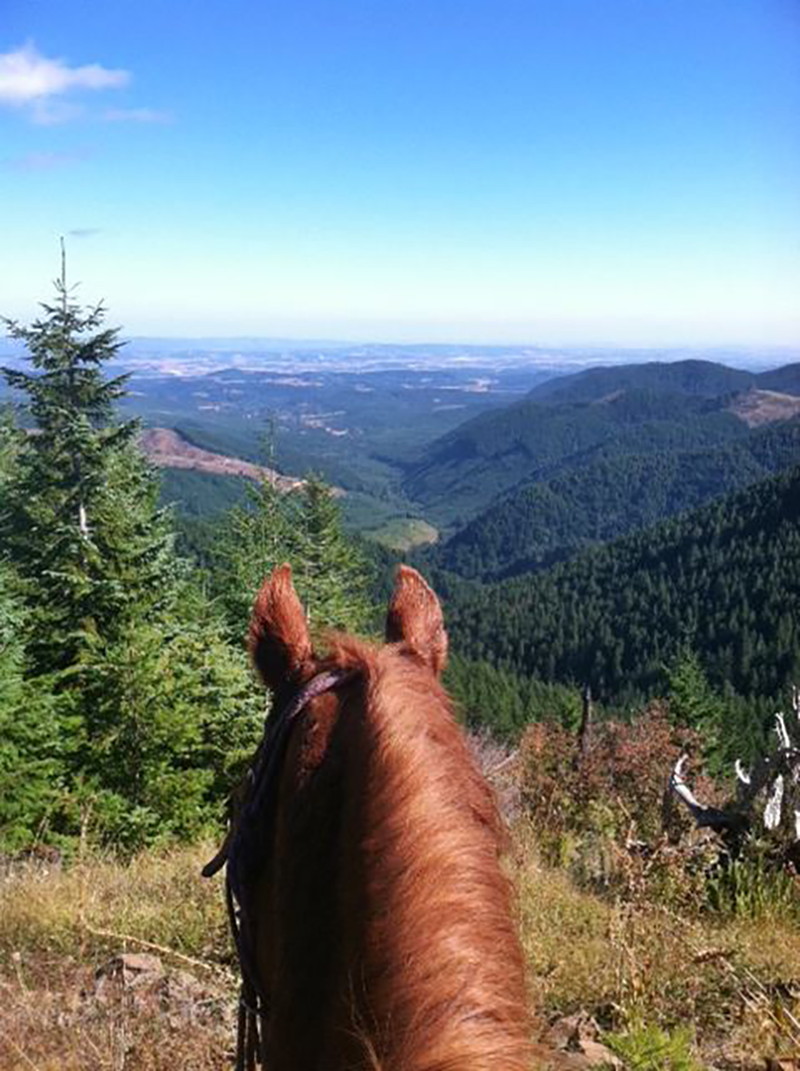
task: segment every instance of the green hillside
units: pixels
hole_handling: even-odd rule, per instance
[[[795,364],[760,374],[735,369],[710,361],[690,360],[596,368],[548,380],[535,386],[525,398],[505,408],[482,413],[428,444],[406,467],[403,488],[407,496],[427,509],[435,522],[452,530],[471,521],[500,495],[609,458],[715,447],[748,435],[748,424],[767,419],[760,412],[752,422],[748,414],[729,411],[737,398],[755,390],[800,395],[800,365]],[[623,525],[599,537],[580,531],[578,544],[586,538],[610,538],[628,529]],[[645,507],[642,523],[657,519],[660,514]],[[689,495],[680,509],[704,500]],[[719,490],[742,484],[721,480]],[[764,474],[757,471],[744,475],[744,480]],[[558,523],[558,504],[550,504],[549,513],[555,508]]]
[[[709,398],[744,390],[757,385],[758,375],[710,361],[693,359],[674,362],[659,362],[589,369],[571,376],[550,380],[533,388],[528,395],[533,401],[553,403],[597,401],[617,391],[650,390],[661,393],[684,394]]]
[[[676,513],[696,508],[717,495],[740,488],[800,462],[800,419],[761,429],[746,438],[712,448],[614,456],[610,445],[599,449],[595,460],[583,457],[551,478],[527,484],[505,495],[433,553],[435,564],[469,578],[500,579],[541,568],[568,557],[589,544],[611,540],[653,524]]]
[[[544,680],[589,682],[597,694],[609,698],[656,689],[663,681],[663,665],[686,643],[696,649],[717,685],[727,683],[742,695],[774,696],[790,682],[800,678],[800,466],[651,529],[584,554],[545,573],[482,587],[454,584],[447,603],[453,648],[466,658],[483,659]]]
[[[187,469],[175,469],[165,468],[160,471],[160,497],[163,504],[173,506],[181,514],[196,517],[205,517],[214,515],[242,502],[245,497],[248,481],[243,477],[224,475]]]
[[[763,373],[757,377],[758,381],[756,385],[759,389],[770,390],[800,395],[800,363],[794,363],[771,371]]]
[[[635,389],[601,402],[587,403],[543,404],[527,399],[500,411],[481,415],[435,441],[407,471],[404,488],[409,497],[425,503],[434,518],[455,524],[466,520],[487,506],[496,496],[522,482],[553,477],[565,463],[573,465],[604,445],[615,454],[646,453],[711,446],[747,435],[747,427],[717,401],[699,397]]]

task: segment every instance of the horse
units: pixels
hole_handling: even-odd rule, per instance
[[[381,647],[345,634],[328,634],[323,654],[316,654],[288,564],[268,576],[256,597],[249,629],[249,651],[256,669],[273,696],[273,709],[227,849],[229,899],[243,974],[238,1067],[288,1071],[529,1071],[532,1054],[523,955],[516,931],[510,882],[501,865],[507,838],[493,793],[479,771],[440,679],[448,650],[441,605],[423,578],[412,568],[400,566],[386,619],[386,643]]]

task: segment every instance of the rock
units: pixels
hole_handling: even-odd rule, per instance
[[[590,1016],[582,1012],[569,1016],[561,1017],[553,1022],[547,1032],[547,1037],[556,1047],[568,1050],[576,1050],[583,1040],[596,1040],[600,1032],[597,1022]]]
[[[163,1014],[173,1026],[190,1022],[232,1022],[236,1007],[229,994],[215,986],[204,983],[187,971],[167,969],[157,955],[124,953],[112,958],[95,972],[94,983],[81,991],[80,997],[86,1008],[123,1004],[134,1014]]]
[[[119,979],[126,985],[134,985],[151,982],[166,975],[160,958],[154,955],[141,953],[123,953],[113,958],[96,971],[96,979],[109,978]]]
[[[607,1066],[619,1069],[624,1067],[623,1063],[608,1047],[597,1041],[585,1040],[580,1043],[579,1053],[584,1056],[588,1062],[586,1066],[591,1067]]]
[[[596,1021],[590,1016],[584,1013],[578,1013],[571,1016],[563,1017],[552,1023],[543,1040],[561,1052],[571,1057],[571,1066],[578,1068],[589,1068],[603,1066],[623,1068],[622,1061],[607,1047],[599,1041],[600,1029]]]
[[[96,970],[93,990],[85,992],[85,996],[103,1004],[125,998],[131,1000],[138,1001],[140,994],[150,991],[166,978],[166,974],[160,958],[151,954],[122,953],[109,960],[102,966]]]

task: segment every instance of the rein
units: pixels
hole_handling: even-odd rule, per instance
[[[354,675],[352,670],[330,670],[317,675],[296,692],[284,705],[266,717],[262,737],[249,770],[232,794],[228,831],[220,851],[203,867],[202,876],[211,877],[227,864],[226,883],[226,900],[229,922],[237,951],[242,979],[238,1015],[236,1071],[254,1071],[256,1064],[265,1064],[266,1026],[269,1013],[268,997],[261,986],[256,963],[253,920],[247,895],[268,861],[271,840],[266,832],[276,813],[278,783],[293,725],[312,700],[348,683]]]

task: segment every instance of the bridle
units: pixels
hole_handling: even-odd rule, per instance
[[[266,834],[275,817],[279,776],[283,765],[292,728],[311,701],[348,683],[355,676],[352,670],[333,669],[319,673],[296,691],[276,710],[272,710],[265,720],[263,735],[249,769],[231,796],[228,832],[218,854],[202,868],[202,876],[211,877],[227,864],[225,893],[229,922],[237,951],[242,979],[238,1014],[236,1071],[254,1071],[256,1065],[266,1063],[266,1026],[269,1015],[269,999],[259,978],[256,964],[253,919],[249,908],[247,892],[259,878],[268,860],[272,838]]]

